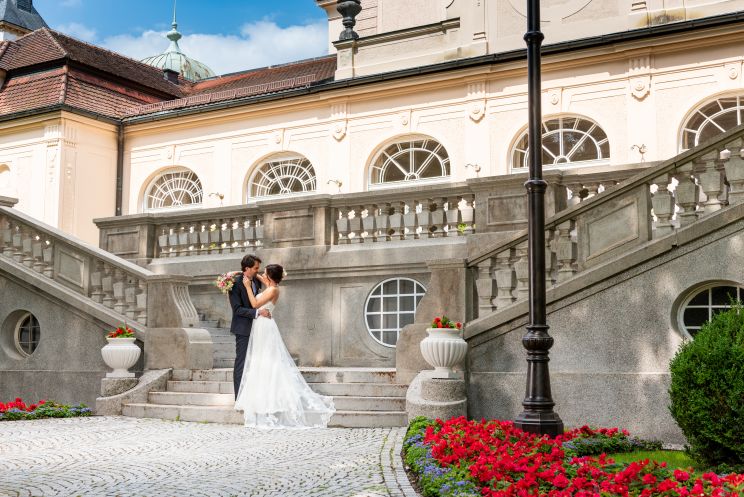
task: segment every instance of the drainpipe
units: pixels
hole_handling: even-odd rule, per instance
[[[116,181],[116,197],[115,216],[122,216],[123,183],[124,163],[124,125],[121,121],[118,125],[117,144],[117,158]]]

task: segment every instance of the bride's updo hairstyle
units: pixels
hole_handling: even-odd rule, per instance
[[[284,275],[284,270],[282,266],[278,264],[270,264],[265,267],[266,274],[270,277],[272,281],[276,282],[278,284],[283,279]]]

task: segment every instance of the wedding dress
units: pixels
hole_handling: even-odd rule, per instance
[[[254,320],[248,345],[245,364],[240,387],[234,409],[244,412],[245,426],[260,428],[303,428],[326,427],[335,410],[332,397],[322,396],[311,390],[287,350],[275,321],[269,318],[259,317]],[[262,306],[274,314],[275,305],[270,302]]]

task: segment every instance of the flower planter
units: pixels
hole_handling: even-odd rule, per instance
[[[107,338],[107,345],[103,347],[101,351],[104,362],[114,370],[106,375],[107,378],[133,378],[135,375],[127,370],[136,363],[141,353],[140,348],[134,343],[136,338],[132,337],[130,338]]]
[[[424,358],[436,371],[434,378],[460,378],[451,368],[462,362],[467,352],[468,346],[464,339],[460,337],[460,330],[453,328],[427,328],[428,336],[420,342],[420,348]]]

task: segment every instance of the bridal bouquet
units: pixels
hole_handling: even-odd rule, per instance
[[[223,294],[227,294],[232,288],[234,283],[234,279],[235,275],[240,274],[242,271],[233,271],[221,274],[220,274],[215,281],[214,284]]]

